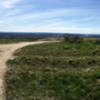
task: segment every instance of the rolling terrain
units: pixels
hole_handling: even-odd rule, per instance
[[[100,100],[100,41],[98,40],[90,40],[86,39],[86,40],[74,39],[72,37],[72,40],[68,40],[55,43],[47,43],[35,45],[28,46],[16,51],[14,55],[17,57],[12,60],[7,61],[8,66],[8,70],[5,77],[6,87],[6,94],[7,100]]]
[[[31,42],[23,42],[19,43],[7,44],[3,44],[6,43],[13,43],[11,41],[9,42],[10,41],[7,42],[7,40],[4,42],[0,41],[1,45],[0,43],[0,100],[5,100],[5,94],[4,81],[4,77],[5,73],[7,70],[7,65],[6,64],[7,60],[14,58],[13,57],[13,53],[18,49],[28,45],[45,43],[47,41],[43,41]]]

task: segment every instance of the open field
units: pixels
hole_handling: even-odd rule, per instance
[[[0,44],[5,44],[14,43],[25,42],[24,40],[16,40],[4,39],[0,39]]]
[[[0,100],[5,100],[5,92],[4,81],[4,77],[6,70],[7,72],[7,67],[6,63],[8,60],[9,59],[14,59],[13,54],[16,50],[23,47],[28,45],[32,45],[44,43],[46,42],[47,44],[47,41],[37,41],[33,42],[27,42],[15,43],[11,44],[13,43],[9,44],[0,44]]]
[[[63,42],[53,43],[43,44],[33,45],[17,50],[15,54],[16,58],[7,62],[8,66],[9,66],[5,81],[6,81],[6,94],[7,100],[100,100],[100,44],[93,41],[89,42],[91,41],[86,40],[79,43],[73,43],[62,41]]]

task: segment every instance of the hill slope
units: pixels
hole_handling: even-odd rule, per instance
[[[26,42],[20,43],[6,44],[0,44],[0,100],[5,100],[4,89],[4,76],[7,68],[6,63],[8,59],[12,58],[13,53],[18,49],[25,46],[33,44],[38,44],[46,42],[47,41],[40,41],[36,42]],[[1,42],[0,40],[0,43],[9,43],[9,41],[5,40],[7,41]],[[14,40],[13,42],[15,42]]]
[[[14,60],[10,60],[8,61],[9,69],[6,75],[6,84],[7,84],[6,88],[6,92],[7,100],[100,100],[100,44],[96,44],[95,42],[91,41],[82,41],[84,42],[76,43],[63,42],[57,43],[52,43],[37,45],[30,46],[23,48],[19,50],[15,53],[15,56],[17,56]]]

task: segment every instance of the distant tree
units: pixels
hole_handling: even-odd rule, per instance
[[[95,42],[96,44],[100,44],[100,40],[98,39],[96,39]]]
[[[83,38],[79,36],[75,36],[65,35],[64,38],[65,41],[72,43],[78,43],[83,42]]]

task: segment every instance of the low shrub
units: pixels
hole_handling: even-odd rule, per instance
[[[65,37],[64,35],[64,40],[71,43],[79,43],[83,42],[83,38],[78,36],[72,36],[66,35]]]
[[[100,44],[100,40],[96,39],[95,42],[95,44]]]

